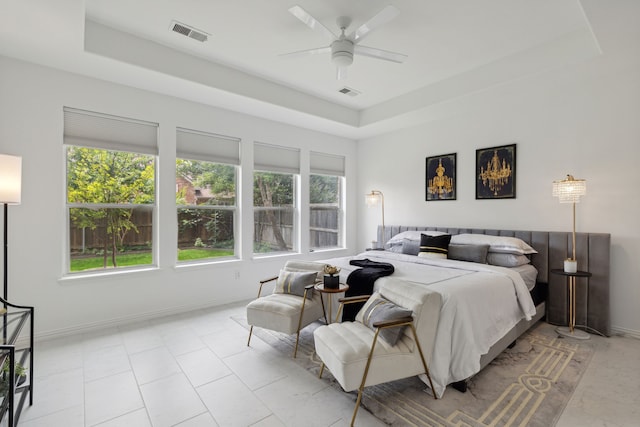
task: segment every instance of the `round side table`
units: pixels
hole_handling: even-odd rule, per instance
[[[331,318],[332,308],[332,294],[345,292],[349,289],[349,285],[342,283],[339,284],[337,288],[328,288],[324,286],[324,283],[320,282],[314,286],[315,290],[321,293],[321,301],[325,318],[326,325],[330,323],[329,319]],[[325,308],[323,294],[328,294],[328,317]]]
[[[584,340],[589,339],[590,335],[584,331],[575,329],[576,307],[576,277],[584,277],[588,278],[592,276],[591,272],[583,271],[578,271],[574,273],[565,272],[563,269],[551,269],[550,272],[554,274],[562,275],[567,277],[567,282],[569,298],[568,327],[560,327],[556,328],[556,332],[561,335],[572,338]],[[587,310],[588,308],[588,299],[587,301]]]

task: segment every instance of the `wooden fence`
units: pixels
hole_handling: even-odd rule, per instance
[[[316,206],[311,206],[310,219],[310,248],[338,247],[339,228],[339,212],[336,207]],[[234,221],[233,211],[220,211],[222,214],[215,231],[207,229],[203,220],[192,226],[184,226],[180,227],[178,246],[183,247],[193,246],[199,237],[208,246],[212,238],[218,241],[233,241]],[[151,210],[134,210],[130,219],[136,225],[137,231],[129,230],[120,244],[125,247],[147,247],[151,248],[153,239],[153,219]],[[105,230],[106,224],[100,223],[93,229],[87,227],[83,228],[75,227],[72,222],[70,229],[70,248],[72,253],[81,253],[94,250],[101,250],[104,246]],[[277,247],[273,226],[265,215],[256,215],[254,222],[254,242],[262,242]],[[275,211],[277,215],[277,223],[289,250],[292,246],[293,232],[293,213],[289,211]],[[182,219],[179,214],[178,221]]]

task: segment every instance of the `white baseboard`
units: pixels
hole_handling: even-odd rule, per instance
[[[620,327],[613,326],[611,327],[612,335],[619,335],[633,338],[640,339],[640,331],[631,329],[624,328]]]
[[[47,331],[36,333],[34,338],[36,342],[49,340],[107,329],[108,328],[122,326],[138,322],[146,321],[197,310],[208,309],[216,307],[222,307],[226,305],[239,304],[244,303],[240,301],[238,302],[230,302],[222,304],[210,302],[206,304],[182,306],[126,316],[95,322]]]

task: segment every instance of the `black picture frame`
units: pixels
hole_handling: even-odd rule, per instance
[[[485,148],[476,150],[476,199],[503,199],[516,198],[516,144],[507,145]]]
[[[457,195],[456,186],[456,153],[442,155],[429,157],[426,158],[425,191],[425,201],[456,200]]]

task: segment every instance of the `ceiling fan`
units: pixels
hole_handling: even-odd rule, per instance
[[[365,46],[359,44],[371,31],[395,18],[399,14],[399,10],[392,5],[388,5],[362,25],[350,33],[346,34],[347,29],[351,23],[351,18],[343,16],[337,18],[336,22],[341,34],[337,34],[330,30],[300,6],[296,5],[289,9],[289,12],[313,30],[322,34],[332,41],[329,46],[310,49],[288,53],[280,56],[301,56],[330,53],[332,61],[337,66],[337,79],[346,78],[348,66],[352,64],[354,54],[366,56],[393,62],[401,63],[408,58],[403,54]]]

